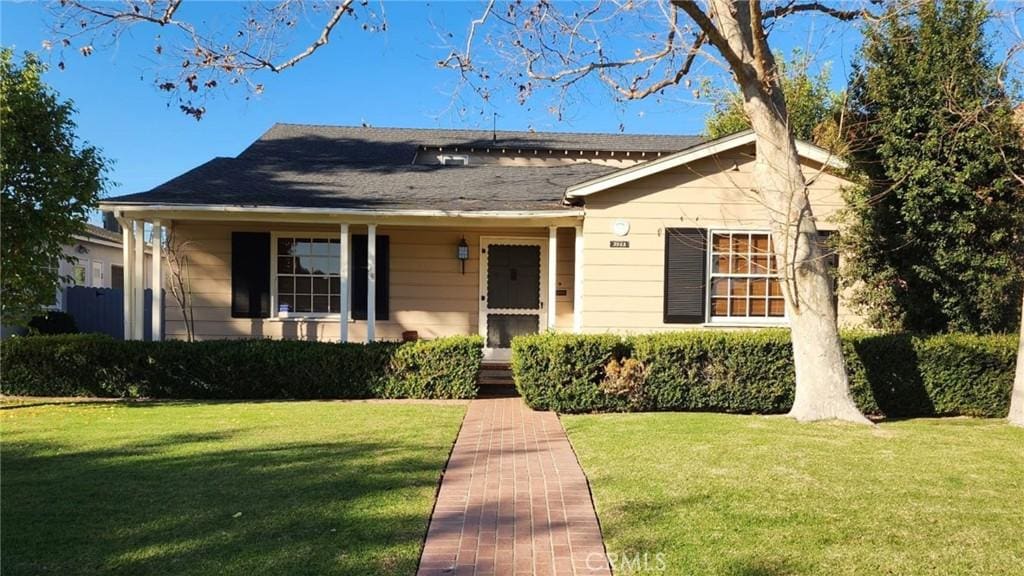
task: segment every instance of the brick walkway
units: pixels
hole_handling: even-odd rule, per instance
[[[420,563],[418,575],[462,575],[549,574],[610,575],[597,520],[585,477],[556,414],[549,412],[533,412],[518,398],[472,400],[445,472]]]

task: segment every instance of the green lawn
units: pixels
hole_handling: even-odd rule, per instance
[[[651,414],[563,416],[563,421],[590,481],[608,550],[619,559],[617,574],[666,568],[661,574],[717,574],[740,575],[811,574],[850,575],[879,574],[1024,574],[1024,431],[994,420],[932,419],[884,423],[875,429],[841,424],[799,424],[786,418],[708,414],[663,413]]]
[[[5,407],[0,413],[2,444],[0,503],[2,510],[2,561],[4,574],[242,574],[414,574],[438,482],[465,409],[462,405],[320,402],[180,403],[123,403]]]

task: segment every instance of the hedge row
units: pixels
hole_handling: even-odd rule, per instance
[[[513,342],[513,372],[517,388],[530,407],[568,412],[656,410],[693,410],[744,413],[786,413],[792,405],[795,383],[789,332],[782,330],[754,331],[693,331],[635,336],[543,334],[516,338]],[[843,337],[852,395],[860,408],[867,414],[890,417],[953,415],[1004,417],[1007,413],[1015,366],[1016,336],[937,335],[933,336],[848,334]]]
[[[0,365],[3,393],[12,395],[229,399],[420,398],[475,398],[483,343],[481,337],[455,337],[407,343],[344,344],[273,340],[227,340],[189,343],[178,341],[152,342],[122,341],[99,335],[66,335],[13,338],[0,343]]]

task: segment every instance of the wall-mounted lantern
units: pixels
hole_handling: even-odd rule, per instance
[[[460,261],[462,274],[465,274],[465,264],[469,257],[469,246],[464,236],[460,241],[457,247],[457,257]]]

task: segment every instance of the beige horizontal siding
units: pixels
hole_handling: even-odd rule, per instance
[[[748,147],[660,173],[586,198],[584,274],[584,330],[590,332],[613,332],[628,333],[694,328],[694,325],[664,324],[663,313],[665,228],[688,227],[763,230],[768,228],[769,212],[757,199],[752,191],[753,147]],[[818,166],[808,163],[805,174],[812,179],[808,191],[817,226],[824,230],[837,230],[836,214],[843,206],[842,179],[820,171]],[[628,236],[618,237],[612,233],[612,225],[619,219],[629,221],[630,229]],[[841,301],[840,322],[854,325],[859,321]],[[629,248],[611,248],[610,241],[629,241]]]
[[[559,228],[557,236],[557,272],[556,276],[557,288],[567,290],[567,300],[561,301],[556,301],[556,330],[571,330],[573,326],[573,302],[575,269],[575,230],[570,228]]]
[[[478,332],[479,305],[480,235],[547,238],[548,230],[538,228],[502,228],[478,229],[391,227],[380,224],[377,234],[390,236],[389,320],[376,322],[378,338],[399,339],[403,331],[414,330],[425,338]],[[309,226],[268,223],[218,223],[182,221],[174,223],[176,241],[185,244],[189,262],[191,290],[197,337],[201,339],[234,338],[286,338],[337,340],[339,330],[338,319],[297,320],[259,319],[236,319],[231,317],[231,233],[235,231],[277,232],[301,237],[305,234],[338,235],[338,226]],[[572,228],[559,229],[558,264],[558,282],[569,289],[570,301],[556,303],[558,327],[571,327],[573,312],[571,298],[574,260]],[[168,296],[167,337],[185,338],[185,328],[177,302]],[[455,248],[464,236],[471,248],[464,275]],[[349,322],[350,339],[356,341],[365,339],[365,321]],[[351,226],[350,234],[365,234],[365,227]]]

